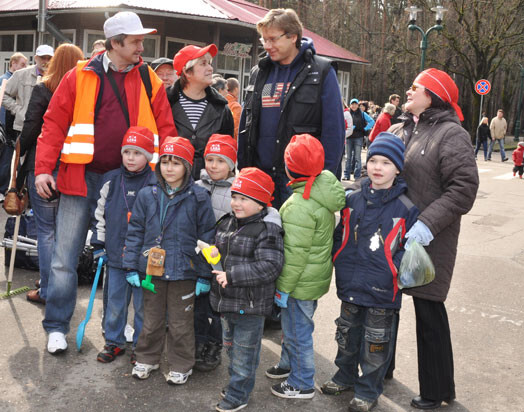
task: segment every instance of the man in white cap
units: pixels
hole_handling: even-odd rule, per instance
[[[119,168],[121,163],[121,141],[130,126],[147,127],[155,136],[155,151],[154,162],[158,157],[159,137],[175,136],[176,132],[171,111],[162,82],[142,61],[143,43],[146,34],[156,33],[155,29],[143,27],[139,17],[133,12],[121,12],[106,20],[104,27],[106,51],[95,55],[91,60],[79,62],[76,68],[66,74],[54,94],[44,118],[44,123],[37,147],[35,169],[37,194],[48,199],[55,190],[61,193],[57,217],[56,238],[52,261],[43,327],[49,333],[47,350],[54,355],[67,349],[66,336],[76,303],[78,258],[84,246],[88,229],[97,201],[103,174],[110,170]],[[51,174],[60,155],[60,166],[56,181]],[[104,253],[103,248],[98,254],[101,258]]]
[[[45,74],[49,62],[54,55],[54,51],[52,47],[48,45],[40,45],[37,49],[34,58],[35,65],[34,65],[15,71],[8,81],[2,103],[4,107],[12,113],[15,117],[13,128],[16,132],[21,133],[26,112],[33,88],[41,77]]]

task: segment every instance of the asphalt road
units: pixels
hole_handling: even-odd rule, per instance
[[[511,177],[511,162],[501,163],[496,152],[492,162],[478,161],[481,183],[475,207],[463,220],[457,260],[452,287],[447,301],[455,358],[455,372],[457,400],[450,405],[443,404],[442,410],[458,412],[511,411],[524,411],[524,357],[522,347],[524,339],[524,255],[523,240],[524,218],[524,181]],[[137,381],[131,378],[131,367],[127,353],[111,364],[101,364],[96,361],[96,354],[105,344],[100,329],[101,297],[99,290],[92,319],[87,327],[82,352],[76,352],[73,333],[69,337],[69,349],[64,355],[55,357],[46,352],[46,336],[41,325],[43,307],[26,302],[24,294],[0,301],[0,411],[192,411],[212,411],[219,398],[219,392],[227,381],[227,356],[218,369],[208,374],[194,373],[186,385],[179,387],[168,386],[164,381],[165,365],[147,381]],[[415,411],[409,405],[410,399],[418,393],[414,316],[411,298],[406,296],[403,301],[397,353],[397,366],[394,379],[386,383],[376,411]],[[280,332],[270,332],[264,337],[261,361],[254,390],[247,411],[345,411],[351,398],[349,392],[337,397],[324,396],[319,391],[312,400],[288,400],[276,398],[268,390],[273,382],[264,376],[263,371],[277,362],[279,355]],[[320,300],[315,319],[316,382],[319,386],[335,372],[333,360],[336,352],[334,319],[338,316],[339,304],[333,282],[330,292]],[[71,325],[74,332],[84,317],[90,288],[81,286],[75,313]],[[31,286],[39,275],[35,272],[15,270],[14,287]],[[6,285],[4,275],[0,274],[0,292],[5,291]],[[1,227],[6,216],[2,211]]]

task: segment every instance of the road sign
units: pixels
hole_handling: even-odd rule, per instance
[[[485,95],[489,93],[491,89],[491,85],[489,81],[484,79],[480,79],[475,85],[475,91],[480,95]]]

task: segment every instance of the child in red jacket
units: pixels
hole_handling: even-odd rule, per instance
[[[517,147],[513,152],[512,156],[514,164],[513,171],[513,176],[516,176],[517,170],[519,174],[519,178],[521,179],[523,178],[524,170],[523,158],[524,152],[524,142],[519,142]]]

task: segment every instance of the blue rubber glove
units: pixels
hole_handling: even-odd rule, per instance
[[[97,249],[96,245],[93,251],[93,258],[98,264],[98,261],[101,257],[103,260],[104,265],[107,261],[107,255],[105,249],[102,247],[98,247]]]
[[[209,293],[210,289],[210,284],[209,280],[202,278],[198,278],[196,283],[195,294],[197,296],[201,295],[199,294],[204,294]]]
[[[130,271],[132,272],[127,272],[126,277],[127,282],[132,286],[135,287],[141,287],[141,284],[139,274],[135,271]]]
[[[282,292],[278,290],[276,290],[274,298],[274,301],[277,306],[281,308],[287,308],[287,303],[289,295],[288,293]]]
[[[415,241],[419,243],[424,246],[428,246],[434,237],[429,228],[421,221],[417,220],[410,230],[405,235],[408,240],[406,244],[406,249],[408,249],[411,242]]]

